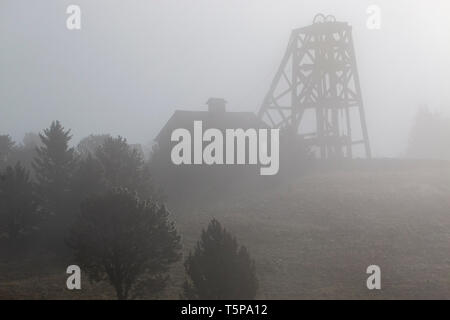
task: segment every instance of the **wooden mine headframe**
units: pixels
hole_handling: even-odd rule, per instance
[[[352,38],[352,28],[348,23],[336,21],[334,17],[317,14],[311,26],[293,30],[284,56],[258,114],[260,118],[272,127],[300,135],[308,146],[321,158],[347,157],[353,158],[353,148],[358,144],[362,146],[366,157],[370,159],[371,153],[367,129]]]

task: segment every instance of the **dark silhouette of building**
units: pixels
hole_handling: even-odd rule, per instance
[[[236,129],[241,128],[245,130],[251,128],[267,128],[269,127],[252,112],[228,112],[226,109],[226,100],[219,98],[211,98],[206,102],[208,110],[202,111],[176,110],[172,116],[158,134],[155,140],[161,149],[171,145],[170,137],[171,138],[172,131],[178,128],[183,128],[188,130],[192,133],[194,121],[202,121],[203,125],[203,130],[210,128],[215,128],[223,131],[227,129]]]
[[[226,100],[219,98],[211,98],[206,102],[208,110],[200,111],[176,110],[161,130],[155,139],[156,143],[151,160],[152,174],[158,185],[162,187],[169,197],[175,196],[196,197],[192,194],[204,195],[209,193],[208,197],[221,194],[226,189],[230,188],[234,185],[251,181],[251,178],[260,175],[257,165],[229,165],[223,164],[205,165],[174,165],[171,160],[171,150],[178,142],[171,142],[172,132],[176,129],[183,128],[191,132],[191,145],[193,145],[193,134],[194,121],[202,121],[203,132],[210,128],[219,129],[225,137],[225,129],[254,129],[267,128],[269,127],[252,112],[230,112],[226,110]]]

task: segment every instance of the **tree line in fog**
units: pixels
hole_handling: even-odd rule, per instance
[[[26,134],[22,145],[18,145],[7,135],[0,136],[0,243],[3,258],[14,259],[31,243],[35,246],[58,255],[62,261],[72,261],[88,274],[91,281],[109,283],[115,291],[118,299],[127,299],[154,296],[166,287],[171,271],[171,266],[182,259],[182,238],[165,205],[163,193],[153,182],[151,176],[152,166],[138,147],[128,144],[126,138],[107,135],[92,135],[81,140],[75,149],[70,146],[71,134],[56,120],[38,135]],[[238,244],[235,238],[216,220],[212,220],[200,237],[194,248],[184,259],[186,279],[180,291],[180,297],[190,299],[254,299],[258,286],[255,270],[255,264],[246,248]]]

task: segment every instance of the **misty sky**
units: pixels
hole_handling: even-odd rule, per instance
[[[384,1],[340,0],[319,1],[257,0],[116,0],[66,0],[40,1],[0,0],[0,134],[7,133],[20,142],[25,132],[38,132],[56,118],[73,131],[74,142],[91,133],[122,134],[132,143],[149,143],[176,109],[202,109],[209,96],[223,97],[229,101],[228,109],[234,111],[257,111],[280,62],[292,29],[310,24],[316,13],[334,14],[339,21],[348,21],[354,28],[353,33],[362,90],[374,156],[398,156],[403,154],[412,119],[419,106],[425,105],[450,116],[450,2],[446,0],[389,0]],[[66,9],[69,4],[79,4],[82,11],[82,31],[66,30]],[[378,4],[382,10],[381,30],[368,30],[366,8],[371,4]]]

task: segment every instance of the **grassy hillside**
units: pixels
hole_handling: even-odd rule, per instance
[[[338,170],[322,174],[311,174],[286,184],[253,192],[247,192],[233,202],[231,208],[227,203],[217,204],[207,208],[199,208],[185,219],[179,217],[179,224],[186,235],[187,244],[198,225],[205,225],[211,217],[217,217],[248,247],[256,260],[261,284],[260,298],[279,299],[324,298],[450,298],[450,170],[448,166],[432,166],[436,169],[425,166],[403,165],[380,169],[380,166],[355,170]],[[366,267],[372,264],[380,265],[382,273],[382,290],[375,292],[366,289]]]
[[[192,248],[200,233],[212,217],[218,218],[226,228],[233,232],[241,243],[247,246],[256,262],[260,285],[259,297],[268,299],[341,298],[450,298],[450,167],[446,165],[419,165],[399,162],[395,165],[360,167],[356,169],[336,169],[323,173],[312,173],[283,183],[275,182],[239,191],[237,195],[218,201],[172,206],[177,225],[183,238],[185,252]],[[65,289],[65,270],[63,265],[53,264],[50,256],[15,262],[1,262],[0,267],[0,298],[110,298],[114,296],[106,286],[92,286],[84,279],[82,292],[70,292]],[[366,289],[366,267],[373,264],[380,265],[382,273],[382,291],[370,291]],[[184,276],[181,262],[174,269],[171,284],[161,298],[177,298]]]

